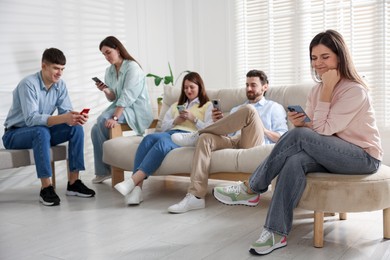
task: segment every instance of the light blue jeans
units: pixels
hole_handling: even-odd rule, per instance
[[[112,118],[113,113],[115,112],[115,108],[114,108],[101,114],[97,119],[96,124],[92,127],[91,132],[91,137],[93,145],[94,155],[94,159],[95,175],[99,176],[110,175],[111,173],[111,169],[109,165],[104,163],[102,157],[103,159],[103,143],[109,139],[109,129],[105,127],[106,120]],[[124,123],[125,119],[123,115],[118,119],[118,123]]]
[[[180,147],[173,142],[171,138],[172,134],[180,132],[187,132],[180,130],[172,130],[165,132],[161,132],[149,134],[144,137],[138,148],[135,156],[134,165],[134,173],[138,170],[142,171],[148,176],[152,175],[158,168],[161,164],[167,154],[172,150],[176,148]]]
[[[361,148],[335,136],[327,136],[321,135],[310,129],[305,127],[298,127],[284,134],[276,144],[268,158],[259,166],[251,176],[249,182],[250,188],[257,193],[261,193],[265,192],[273,179],[278,176],[277,183],[274,191],[264,227],[269,230],[282,235],[288,235],[292,227],[293,215],[293,210],[297,205],[303,193],[306,183],[306,173],[313,172],[326,172],[338,174],[370,174],[376,172],[380,166],[381,162],[372,157]]]
[[[70,126],[66,124],[62,124],[58,125],[55,125],[51,127],[43,126],[24,127],[6,131],[3,136],[3,144],[6,149],[33,149],[33,152],[36,168],[38,178],[48,178],[52,176],[52,171],[50,161],[50,147],[63,143],[68,141],[68,150],[69,170],[72,172],[78,172],[85,169],[84,162],[84,132],[82,126]]]

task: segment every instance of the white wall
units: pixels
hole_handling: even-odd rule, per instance
[[[230,55],[229,34],[229,9],[230,1],[218,0],[211,1],[203,0],[109,0],[69,0],[65,1],[53,0],[0,0],[0,99],[0,135],[3,135],[3,125],[11,103],[12,91],[23,77],[40,70],[40,59],[45,48],[56,47],[62,50],[67,58],[66,70],[63,77],[67,84],[75,110],[80,110],[85,107],[91,107],[90,120],[85,126],[86,140],[86,165],[88,174],[94,174],[90,129],[99,114],[108,104],[102,94],[96,90],[90,77],[97,76],[103,79],[105,68],[109,65],[98,50],[98,45],[103,38],[109,35],[115,35],[122,41],[130,53],[139,61],[146,73],[150,72],[163,76],[169,73],[168,62],[170,62],[175,77],[185,70],[198,71],[203,77],[208,88],[230,87],[229,68]],[[4,171],[0,172],[0,190],[11,186],[25,185],[36,181],[34,166],[20,169]],[[156,98],[162,94],[162,87],[155,87],[150,78],[149,87],[155,113],[157,112]],[[62,173],[66,166],[60,163],[58,167]],[[180,78],[176,85],[182,84]]]
[[[218,0],[65,0],[0,0],[0,8],[0,135],[3,135],[3,123],[11,103],[12,91],[21,78],[40,69],[40,61],[43,50],[49,47],[57,47],[64,51],[67,58],[66,70],[63,78],[66,80],[75,110],[80,110],[84,107],[91,107],[90,122],[85,126],[86,140],[86,165],[88,174],[94,174],[90,129],[100,112],[108,105],[102,94],[95,89],[91,77],[97,76],[103,79],[105,68],[109,65],[98,50],[98,45],[103,38],[109,35],[115,35],[122,41],[128,50],[140,63],[145,71],[164,76],[169,74],[167,62],[170,62],[175,77],[184,70],[198,71],[202,76],[207,88],[234,88],[235,60],[233,52],[234,21],[232,11],[234,1]],[[24,185],[36,181],[34,167],[12,171],[4,171],[0,173],[0,190],[13,185]],[[150,79],[149,86],[155,113],[157,110],[155,100],[162,92],[162,87],[155,87]],[[386,150],[390,149],[388,142],[385,143]],[[181,85],[181,78],[176,84]]]

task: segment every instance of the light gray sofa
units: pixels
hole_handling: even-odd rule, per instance
[[[233,180],[245,179],[249,176],[271,151],[273,145],[265,145],[247,149],[225,149],[213,152],[212,154],[210,170],[210,178]],[[103,146],[103,161],[112,166],[112,186],[123,180],[123,171],[133,171],[134,157],[138,146],[142,139],[140,136],[122,136],[120,126],[113,130],[113,139],[106,141]],[[195,148],[191,147],[182,147],[171,151],[166,157],[161,165],[154,175],[189,174],[191,169],[191,164]],[[306,99],[311,86],[307,85],[305,86],[290,86],[270,87],[266,94],[266,98],[282,104],[286,109],[288,105],[300,105],[305,108]],[[244,87],[235,89],[208,89],[207,92],[210,99],[220,99],[222,108],[224,114],[228,114],[233,107],[243,103],[247,100]],[[161,121],[170,105],[177,101],[180,94],[180,87],[164,86],[164,97],[159,119],[156,125],[156,131],[160,131],[160,127]]]

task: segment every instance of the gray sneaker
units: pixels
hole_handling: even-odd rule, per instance
[[[213,196],[219,201],[227,205],[237,205],[256,206],[259,204],[260,200],[260,194],[251,194],[247,192],[247,188],[243,182],[238,182],[237,184],[228,186],[214,187],[213,192]]]
[[[258,255],[263,255],[271,253],[274,250],[279,248],[284,247],[287,245],[287,240],[286,236],[282,236],[273,232],[270,231],[264,228],[258,240],[254,242],[251,246],[249,251],[251,254]]]

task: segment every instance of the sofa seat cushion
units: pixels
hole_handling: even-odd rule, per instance
[[[247,149],[225,149],[213,152],[211,158],[210,173],[227,172],[235,172],[252,173],[270,152],[273,146],[274,145],[265,145]],[[128,171],[133,171],[135,154],[138,147],[143,137],[135,136],[125,136],[106,141],[103,146],[103,161],[108,164]],[[183,173],[190,174],[195,147],[180,147],[169,152],[159,168],[154,175],[165,175]]]
[[[390,167],[382,164],[377,173],[366,175],[349,175],[322,173],[309,173],[307,176],[307,182],[305,190],[298,205],[301,208],[315,211],[330,212],[354,212],[373,211],[390,207]]]

